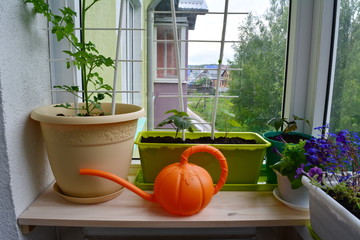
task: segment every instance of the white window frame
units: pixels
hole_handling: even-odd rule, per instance
[[[126,30],[122,36],[122,40],[125,44],[121,44],[121,59],[127,59],[121,63],[121,70],[122,68],[121,74],[122,86],[125,91],[131,91],[122,95],[122,101],[131,104],[139,105],[143,105],[143,98],[142,94],[131,92],[141,90],[142,80],[142,68],[140,63],[142,63],[142,39],[141,41],[142,32],[137,30]],[[125,18],[123,29],[141,29],[142,25],[142,19],[141,2],[138,0],[123,0],[126,1],[125,8],[125,12],[126,20]],[[118,1],[119,5],[121,3]]]
[[[332,51],[333,46],[336,46],[337,36],[333,23],[337,24],[338,20],[338,14],[333,14],[339,7],[339,1],[335,0],[290,0],[290,13],[289,34],[285,85],[284,89],[283,114],[284,117],[291,119],[293,115],[304,117],[310,121],[311,125],[309,126],[299,123],[298,131],[310,134],[316,134],[314,127],[321,126],[329,121],[333,80],[333,73],[336,51]],[[153,90],[152,83],[148,83],[148,106],[151,111],[151,103],[153,99]],[[155,0],[150,5],[148,9],[148,19],[153,19],[153,14],[152,12],[159,1]],[[153,70],[148,68],[148,77],[153,76]],[[152,126],[153,121],[148,119],[148,126]],[[150,110],[148,117],[153,119],[153,114]],[[153,50],[150,49],[148,59],[151,59],[151,55]],[[151,21],[148,21],[148,29],[151,29]]]
[[[336,22],[333,13],[336,7],[339,7],[336,0],[291,0],[291,6],[288,60],[284,107],[283,109],[284,117],[290,118],[294,115],[304,117],[310,121],[310,126],[299,123],[299,131],[314,135],[318,133],[313,128],[321,126],[329,120],[329,113],[330,109],[326,109],[326,106],[330,107],[331,103],[329,99],[329,94],[333,80],[328,76],[333,76],[332,71],[335,60],[335,56],[331,55],[333,46],[333,42],[336,42],[336,33],[332,43],[333,27],[333,22]],[[337,14],[335,18],[338,18]]]

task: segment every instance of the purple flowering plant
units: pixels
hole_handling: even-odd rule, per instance
[[[304,171],[308,171],[310,168],[310,166],[305,166],[307,163],[304,146],[306,142],[302,139],[298,144],[286,143],[284,148],[282,152],[275,148],[276,153],[281,157],[280,161],[275,164],[270,166],[273,170],[288,178],[290,182],[292,189],[298,189],[303,185],[300,178],[297,175],[297,169],[301,166]]]
[[[299,178],[303,175],[307,176],[311,181],[315,185],[322,189],[336,200],[340,202],[344,202],[351,210],[360,211],[360,138],[357,133],[346,130],[342,130],[337,133],[331,133],[328,126],[324,126],[315,129],[321,130],[321,134],[319,138],[313,138],[306,141],[304,147],[307,163],[300,166],[296,171],[296,178]]]

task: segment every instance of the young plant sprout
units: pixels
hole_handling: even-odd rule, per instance
[[[226,138],[230,130],[228,126],[228,124],[229,124],[234,127],[241,127],[241,124],[236,121],[235,118],[235,114],[232,113],[224,109],[222,111],[221,109],[221,114],[225,119],[225,132],[226,132],[225,136]],[[223,101],[232,108],[234,106],[233,103],[227,100]]]
[[[276,117],[269,120],[267,124],[272,125],[275,129],[277,131],[281,130],[279,129],[283,127],[284,127],[283,133],[287,133],[295,131],[297,128],[297,121],[299,120],[304,121],[310,126],[310,121],[304,118],[301,118],[295,115],[293,115],[293,120],[290,121],[286,118],[276,118]]]
[[[176,130],[175,138],[177,138],[178,133],[183,130],[187,130],[190,132],[194,132],[193,125],[191,121],[193,120],[186,112],[182,112],[175,109],[173,109],[165,112],[164,114],[173,113],[173,115],[168,117],[158,124],[158,127],[161,127],[166,125],[169,124]],[[185,139],[184,134],[182,140],[185,141]]]

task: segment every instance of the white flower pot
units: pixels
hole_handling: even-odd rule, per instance
[[[321,189],[311,184],[309,179],[303,176],[302,180],[303,184],[309,189],[310,195],[310,217],[311,225],[313,230],[320,238],[324,240],[328,239],[335,240],[343,240],[347,239],[351,240],[360,238],[360,220],[351,213],[340,204],[327,194]]]
[[[286,176],[281,175],[278,171],[275,170],[276,176],[277,174],[278,190],[279,196],[280,198],[288,203],[295,205],[300,206],[304,208],[308,208],[309,204],[309,193],[307,188],[303,186],[297,189],[293,189],[291,188],[291,184],[289,180]]]
[[[90,198],[97,202],[104,200],[109,200],[109,198],[100,199],[104,196],[112,196],[122,188],[119,185],[107,180],[92,176],[80,176],[79,172],[80,168],[94,168],[111,172],[123,178],[127,177],[129,168],[131,163],[134,139],[137,127],[137,120],[145,114],[144,109],[138,106],[126,104],[117,104],[115,115],[103,116],[82,117],[72,116],[75,111],[62,108],[56,108],[52,105],[38,108],[32,112],[31,118],[40,122],[41,127],[52,171],[56,181],[57,186],[65,196],[69,197],[68,200],[74,198]],[[110,112],[111,107],[111,103],[102,103],[104,111]],[[66,115],[64,116],[55,116],[59,113]],[[92,201],[84,201],[88,204]]]

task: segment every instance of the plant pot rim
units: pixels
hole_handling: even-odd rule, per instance
[[[341,212],[345,212],[345,214],[344,218],[348,220],[346,221],[352,222],[356,222],[356,224],[359,228],[360,226],[360,220],[355,216],[339,203],[329,195],[320,188],[315,186],[312,184],[311,183],[309,178],[305,176],[303,176],[302,179],[301,179],[304,186],[307,187],[312,194],[316,194],[327,199],[328,203],[330,204],[333,211],[338,213]]]
[[[282,134],[294,135],[309,136],[311,137],[311,135],[305,133],[294,131],[286,133],[284,133],[281,131],[269,131],[267,132],[266,132],[262,135],[264,136],[269,137],[270,136],[267,136],[265,135],[270,135],[271,138],[273,136],[276,136]]]
[[[237,146],[241,146],[246,147],[246,146],[259,148],[265,148],[270,147],[271,143],[265,139],[259,134],[254,132],[229,132],[227,133],[228,137],[245,137],[242,135],[251,135],[253,136],[260,141],[261,142],[259,142],[255,144],[212,144],[210,143],[206,145],[215,146],[230,147]],[[176,146],[188,146],[199,145],[195,143],[145,143],[141,142],[141,138],[144,133],[148,133],[153,134],[160,133],[163,135],[170,135],[170,136],[175,134],[175,132],[171,131],[141,131],[137,136],[135,140],[135,144],[139,145],[148,146],[157,146],[165,144],[167,145]],[[186,135],[190,135],[209,136],[212,134],[209,132],[186,132]],[[218,135],[225,134],[225,132],[216,132],[214,136]],[[241,135],[243,136],[238,136]]]
[[[97,116],[85,117],[74,116],[74,110],[67,109],[59,107],[53,107],[57,104],[52,105],[48,105],[36,108],[31,113],[30,117],[36,121],[54,124],[82,125],[93,124],[103,124],[129,121],[137,119],[141,117],[145,116],[145,111],[142,107],[135,105],[130,104],[116,103],[116,115]],[[106,112],[110,112],[111,107],[111,103],[102,103],[102,107]],[[57,114],[62,114],[66,116],[57,116]],[[79,107],[84,104],[79,103]]]
[[[295,135],[308,138],[309,140],[312,136],[311,135],[304,133],[293,131],[294,132],[284,133],[281,131],[267,131],[269,132],[265,132],[262,136],[268,141],[274,144],[279,144],[285,145],[285,143],[284,142],[272,139],[271,138],[271,137],[275,137],[281,135],[281,134],[290,135]]]

